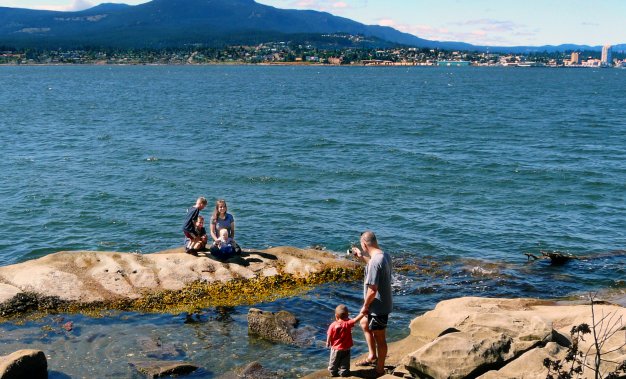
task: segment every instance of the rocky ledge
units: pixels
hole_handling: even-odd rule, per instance
[[[260,251],[246,250],[241,255],[224,262],[214,259],[210,255],[197,257],[187,254],[181,249],[174,249],[151,254],[83,251],[59,252],[38,259],[0,268],[0,317],[8,318],[29,313],[66,312],[98,312],[109,309],[146,311],[151,312],[171,312],[192,311],[210,306],[251,304],[301,291],[309,286],[330,281],[352,281],[362,276],[362,268],[358,263],[340,258],[331,253],[318,250],[277,247]]]
[[[440,302],[435,309],[413,320],[410,326],[410,335],[404,339],[390,344],[386,365],[388,378],[471,379],[546,379],[549,370],[543,366],[544,359],[561,360],[565,358],[572,343],[570,332],[573,327],[584,323],[593,326],[591,305],[570,305],[534,299],[501,299],[465,297]],[[601,371],[605,373],[616,369],[617,364],[626,360],[625,332],[626,324],[626,307],[609,304],[594,304],[593,309],[599,337],[609,337],[602,343],[603,361]],[[373,368],[355,366],[357,362],[363,360],[365,356],[354,358],[351,369],[353,377],[368,378],[376,377]],[[587,352],[587,363],[593,365],[595,351],[593,336],[588,335],[579,344],[580,351]],[[306,378],[319,378],[328,376],[327,370],[320,370]],[[578,378],[595,378],[592,370],[586,369]],[[607,330],[617,331],[610,336]],[[572,363],[568,361],[566,368]]]

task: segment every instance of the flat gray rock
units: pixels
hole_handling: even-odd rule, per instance
[[[177,375],[186,375],[198,369],[199,367],[189,362],[175,361],[132,361],[134,362],[129,362],[135,369],[151,378],[156,378]]]

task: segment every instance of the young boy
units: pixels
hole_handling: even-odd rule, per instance
[[[326,346],[332,349],[331,350],[328,369],[331,376],[335,377],[339,376],[346,377],[350,376],[350,353],[353,342],[351,331],[355,324],[361,320],[364,316],[362,313],[353,319],[350,319],[348,309],[345,305],[341,304],[335,308],[335,321],[329,327],[327,333],[327,339]]]
[[[197,251],[204,251],[207,243],[208,237],[206,231],[204,227],[204,216],[198,216],[195,225],[194,234],[198,237],[194,238],[187,238],[185,246],[187,253],[197,256]]]
[[[195,206],[190,209],[189,210],[184,222],[183,229],[184,234],[187,239],[195,239],[199,236],[196,233],[196,223],[199,216],[199,212],[205,208],[207,204],[207,200],[203,197],[199,197],[196,201]]]

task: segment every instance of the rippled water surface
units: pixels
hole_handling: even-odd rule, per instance
[[[237,221],[238,241],[245,247],[320,246],[341,253],[365,228],[376,230],[382,246],[394,256],[396,307],[389,332],[392,340],[408,335],[408,322],[443,299],[465,295],[513,297],[578,297],[590,291],[623,292],[625,286],[626,230],[626,123],[624,119],[626,70],[560,69],[288,67],[223,66],[209,67],[173,66],[69,67],[0,67],[0,265],[12,264],[63,250],[93,250],[149,253],[181,245],[181,220],[198,195],[226,198]],[[21,325],[0,324],[0,354],[28,346],[45,350],[53,377],[131,377],[136,374],[127,362],[148,358],[192,360],[204,367],[197,377],[214,377],[254,359],[290,378],[325,367],[324,334],[335,305],[341,301],[358,310],[361,295],[359,284],[325,285],[301,296],[256,306],[269,310],[289,309],[314,336],[312,345],[300,348],[272,345],[247,337],[246,308],[207,309],[194,324],[185,323],[184,315],[115,314],[100,319],[67,314]],[[558,267],[541,262],[527,263],[525,252],[537,253],[541,250],[560,250],[586,258]],[[365,351],[361,332],[355,332],[357,354]],[[61,326],[70,319],[76,327],[68,333]]]

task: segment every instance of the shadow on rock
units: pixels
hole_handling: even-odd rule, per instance
[[[247,252],[242,252],[241,255],[243,257],[248,257],[251,255],[257,255],[263,258],[271,260],[275,260],[279,259],[275,255],[263,252],[255,251],[245,251]]]

